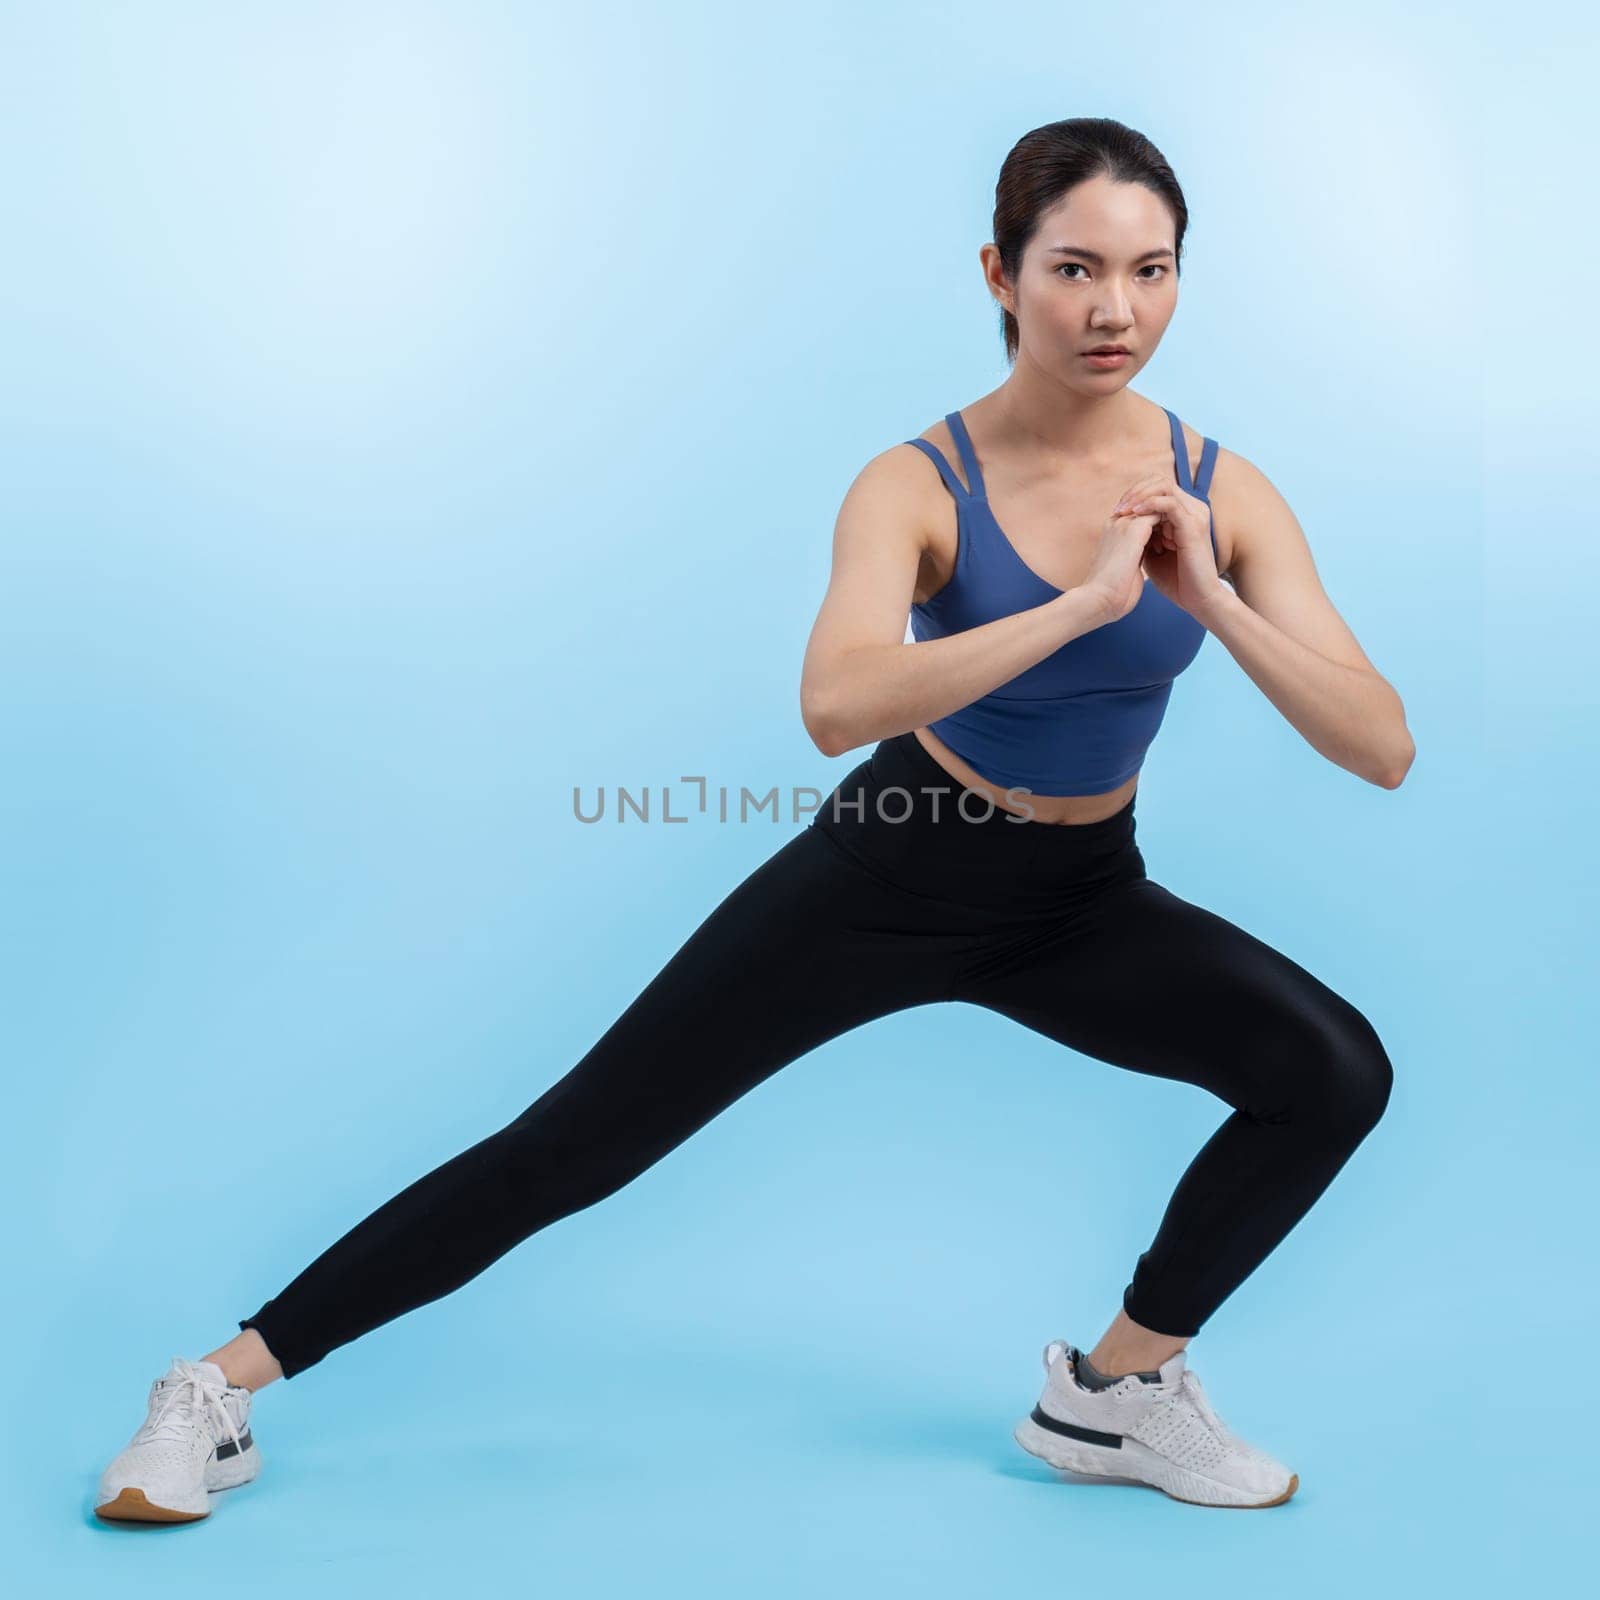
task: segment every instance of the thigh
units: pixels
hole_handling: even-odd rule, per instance
[[[970,945],[970,929],[952,921],[939,905],[906,895],[873,875],[810,826],[777,851],[720,900],[582,1058],[511,1126],[537,1132],[539,1145],[581,1143],[584,1162],[603,1185],[610,1161],[630,1170],[664,1152],[772,1073],[835,1036],[895,1011],[947,998],[958,958]]]
[[[607,1196],[639,1174],[745,1091],[822,1041],[886,1012],[947,997],[965,941],[945,910],[890,888],[814,830],[804,830],[725,895],[578,1063],[514,1120],[406,1187],[337,1241],[251,1319],[289,1374],[302,1370],[339,1345],[422,1303],[448,1293],[539,1228]]]
[[[1081,1053],[1128,1069],[1197,1084],[1263,1120],[1282,1119],[1298,1100],[1347,1087],[1330,1082],[1382,1054],[1368,1021],[1357,1009],[1300,964],[1239,926],[1144,877],[1112,888],[1064,925],[1042,937],[994,945],[959,992],[961,997],[994,1010]]]

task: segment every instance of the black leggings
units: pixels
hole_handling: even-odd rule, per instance
[[[1149,879],[1135,839],[1134,800],[1106,819],[1081,825],[1020,821],[961,786],[908,733],[882,742],[838,784],[809,824],[729,892],[579,1062],[513,1121],[413,1183],[344,1235],[239,1327],[256,1327],[288,1377],[390,1319],[457,1289],[531,1234],[619,1190],[760,1082],[818,1045],[874,1018],[919,1005],[960,1000],[987,1007],[1095,1059],[1204,1087],[1234,1108],[1187,1168],[1122,1297],[1128,1315],[1148,1329],[1190,1337],[1307,1212],[1383,1112],[1391,1090],[1392,1064],[1364,1014],[1282,953]]]

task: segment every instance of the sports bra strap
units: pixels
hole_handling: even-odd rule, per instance
[[[1195,492],[1190,472],[1187,447],[1181,424],[1177,416],[1170,409],[1164,408],[1169,419],[1175,470],[1179,487],[1190,493]]]
[[[973,445],[963,419],[958,410],[946,415],[945,420],[956,442],[967,477],[972,498],[986,498],[986,490]]]
[[[1187,446],[1179,419],[1170,409],[1164,408],[1169,419],[1176,475],[1180,487],[1192,495],[1203,499],[1207,497],[1218,448],[1216,440],[1203,437],[1201,456],[1197,476],[1191,478]]]
[[[970,498],[952,469],[946,457],[929,441],[919,437],[904,441],[919,449],[933,461],[946,485],[959,504]]]
[[[920,450],[934,463],[947,487],[958,502],[984,497],[986,491],[970,437],[958,412],[951,412],[944,418],[955,440],[972,489],[964,488],[943,452],[929,441],[918,437],[904,441]],[[1217,440],[1204,438],[1197,476],[1191,477],[1186,444],[1179,419],[1172,411],[1167,410],[1172,436],[1175,469],[1179,487],[1200,498],[1207,498],[1218,449]]]

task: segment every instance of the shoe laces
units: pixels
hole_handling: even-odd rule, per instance
[[[224,1428],[236,1446],[240,1445],[240,1436],[229,1409],[222,1401],[223,1389],[193,1363],[176,1356],[173,1363],[177,1375],[159,1380],[157,1405],[135,1436],[135,1442],[143,1443],[163,1439],[183,1441],[199,1426],[209,1432],[212,1417],[220,1417]]]
[[[1179,1379],[1180,1392],[1186,1395],[1208,1425],[1212,1427],[1221,1442],[1232,1442],[1231,1431],[1211,1404],[1198,1375],[1186,1366]]]

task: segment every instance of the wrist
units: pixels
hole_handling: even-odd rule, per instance
[[[1054,603],[1073,618],[1079,632],[1088,632],[1109,622],[1118,613],[1113,597],[1100,588],[1085,583],[1061,592]]]
[[[1244,604],[1232,587],[1219,581],[1216,590],[1203,601],[1193,608],[1191,614],[1212,633]]]

